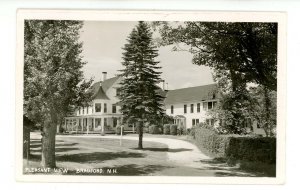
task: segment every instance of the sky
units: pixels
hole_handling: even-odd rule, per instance
[[[100,21],[85,21],[81,33],[80,39],[83,43],[83,58],[87,63],[83,69],[85,78],[89,78],[93,77],[95,81],[99,81],[103,72],[107,72],[107,78],[111,78],[120,73],[118,70],[122,69],[122,54],[124,45],[128,36],[137,23],[138,22]],[[161,78],[165,80],[167,84],[168,90],[204,85],[213,83],[211,70],[205,66],[200,66],[192,64],[192,55],[188,52],[176,52],[171,50],[171,45],[166,47],[160,47],[159,50],[157,60],[162,68],[161,71],[162,73]]]

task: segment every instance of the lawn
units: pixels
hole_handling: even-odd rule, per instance
[[[233,167],[228,167],[226,163],[221,162],[217,162],[213,159],[201,160],[191,163],[180,164],[169,159],[168,154],[180,154],[188,157],[192,153],[190,149],[186,148],[174,149],[169,149],[167,145],[162,143],[147,141],[143,142],[144,150],[137,150],[137,140],[127,140],[123,139],[121,147],[119,139],[107,138],[77,138],[66,136],[57,137],[56,144],[56,169],[45,169],[40,167],[41,157],[41,143],[40,138],[33,135],[31,141],[31,154],[29,162],[24,158],[24,174],[49,174],[72,175],[99,175],[138,176],[263,176],[265,175],[245,172]],[[163,136],[158,137],[163,139]]]
[[[144,150],[137,150],[137,141],[129,140],[122,140],[122,146],[120,146],[120,141],[116,139],[99,139],[73,138],[63,137],[65,138],[56,140],[56,153],[57,167],[63,169],[67,169],[68,172],[60,174],[101,175],[110,175],[109,170],[116,171],[118,172],[113,175],[150,175],[155,172],[171,166],[168,166],[166,153],[168,149],[166,145],[154,142],[144,142]],[[41,144],[40,139],[31,139],[31,157],[29,163],[24,160],[24,173],[31,173],[31,168],[39,168],[41,159]],[[44,173],[43,171],[35,171],[32,173]],[[46,173],[56,173],[52,170]]]

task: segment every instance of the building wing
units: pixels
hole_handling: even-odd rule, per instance
[[[173,90],[169,90],[166,95],[165,102],[164,100],[165,105],[176,104],[188,102],[196,102],[201,101],[214,99],[218,98],[217,88],[217,84],[210,84],[208,85],[200,86],[185,88]]]

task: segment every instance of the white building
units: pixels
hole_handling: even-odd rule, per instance
[[[87,106],[78,108],[75,112],[74,116],[70,116],[65,118],[65,126],[66,130],[76,132],[84,132],[89,133],[98,132],[102,132],[107,131],[105,132],[115,131],[114,129],[117,125],[122,115],[119,111],[120,107],[115,104],[119,101],[116,96],[118,92],[119,82],[122,79],[119,77],[115,77],[106,79],[107,73],[103,71],[101,81],[97,82],[92,85],[93,97],[93,101]]]
[[[93,95],[93,101],[87,106],[78,108],[73,116],[65,117],[65,129],[70,132],[80,133],[81,132],[88,133],[111,132],[115,132],[115,128],[121,120],[122,115],[119,111],[120,108],[117,104],[118,100],[117,96],[119,84],[122,79],[121,77],[115,77],[106,79],[107,73],[103,71],[101,81],[94,83],[92,87]],[[164,85],[163,83],[161,94],[165,96],[164,104],[167,115],[174,117],[174,123],[186,127],[184,128],[189,128],[201,122],[206,122],[211,125],[214,125],[214,121],[207,115],[207,111],[213,109],[217,104],[218,100],[217,85],[213,84],[173,90],[164,90]],[[252,125],[252,131],[259,134],[264,134],[263,129],[257,127],[257,122],[253,121],[250,125]],[[134,131],[134,125],[128,125],[125,129]]]
[[[213,125],[213,121],[207,116],[207,111],[213,109],[216,105],[218,100],[217,93],[217,88],[216,84],[212,84],[208,85],[194,87],[172,90],[168,91],[164,102],[166,110],[166,114],[175,117],[175,123],[181,125],[185,126],[186,128],[190,128],[195,125],[201,122],[208,122]]]

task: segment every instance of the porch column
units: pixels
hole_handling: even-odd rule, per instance
[[[85,118],[81,118],[81,131],[83,132],[84,127],[83,126],[83,122],[84,124],[83,119]]]
[[[93,131],[95,131],[95,124],[96,126],[95,120],[95,116],[93,119]]]
[[[117,126],[121,125],[120,124],[120,118],[117,118]]]
[[[101,131],[103,135],[104,133],[104,126],[105,128],[104,123],[104,118],[105,118],[104,116],[101,120],[101,122],[102,131]]]
[[[87,134],[89,134],[89,118],[87,118]]]
[[[78,131],[79,119],[76,119],[76,133],[78,133]]]

